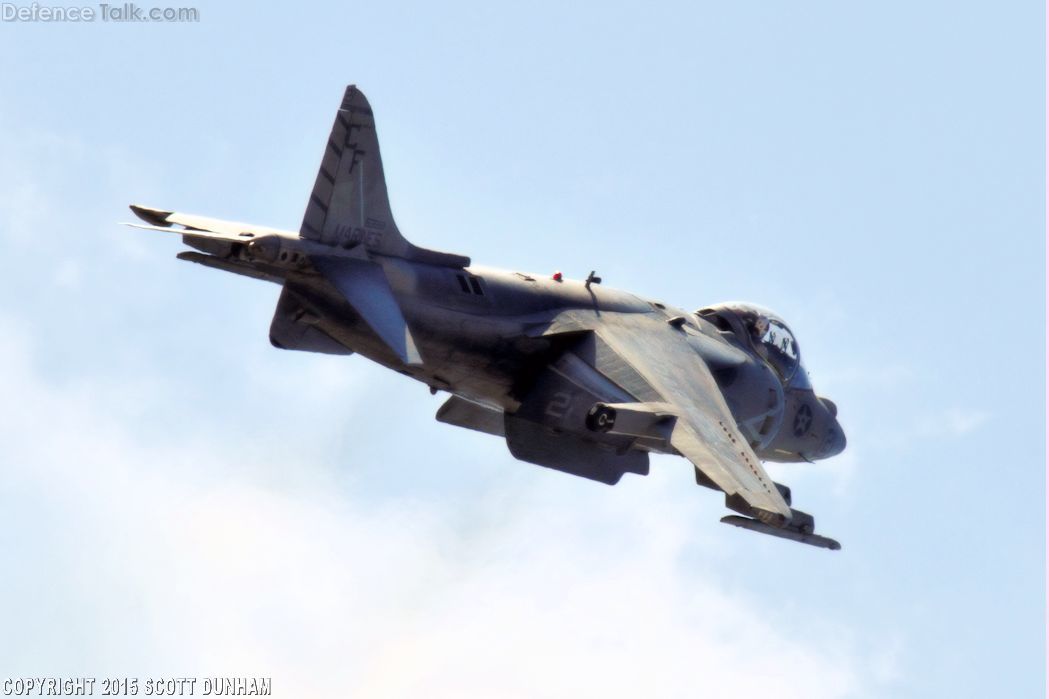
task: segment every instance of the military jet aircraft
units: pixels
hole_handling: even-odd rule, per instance
[[[791,507],[791,489],[769,479],[761,461],[803,462],[840,454],[846,444],[834,403],[813,393],[793,332],[781,318],[758,306],[741,303],[716,304],[691,313],[601,285],[593,272],[583,280],[474,266],[469,257],[416,247],[402,235],[391,213],[372,109],[362,92],[350,85],[339,107],[299,233],[134,205],[130,209],[146,223],[135,227],[178,233],[192,250],[179,253],[179,259],[283,285],[270,329],[270,343],[283,349],[344,355],[357,353],[428,385],[431,391],[452,394],[435,415],[442,422],[504,438],[513,457],[611,485],[627,473],[648,474],[650,452],[682,455],[694,465],[697,484],[724,492],[726,506],[738,514],[722,518],[728,524],[828,549],[841,548],[837,541],[813,533],[814,517]]]

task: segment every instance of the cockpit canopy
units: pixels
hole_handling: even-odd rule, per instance
[[[720,304],[700,309],[696,314],[724,331],[732,331],[741,343],[748,346],[771,366],[779,376],[784,386],[811,388],[806,371],[802,365],[799,346],[793,334],[785,322],[770,310],[753,304],[734,302]]]

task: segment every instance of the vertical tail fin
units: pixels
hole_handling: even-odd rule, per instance
[[[402,236],[394,220],[389,202],[372,109],[363,93],[353,85],[347,88],[334,122],[300,231],[302,237],[348,249],[363,246],[369,253],[410,259],[447,266],[469,266],[469,258],[426,250],[414,246]]]
[[[377,252],[397,255],[403,252],[406,242],[398,230],[390,209],[372,111],[365,96],[352,84],[347,89],[336,116],[304,218],[301,230],[302,237],[351,248],[362,243]]]

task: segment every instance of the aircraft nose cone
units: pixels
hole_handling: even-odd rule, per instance
[[[823,458],[828,458],[841,453],[846,448],[847,442],[844,432],[837,420],[834,420],[832,425],[828,429],[825,437],[823,450]]]

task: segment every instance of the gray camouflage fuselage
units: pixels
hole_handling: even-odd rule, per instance
[[[629,314],[649,325],[652,342],[675,331],[666,322],[675,316],[715,342],[746,352],[747,362],[724,372],[715,372],[733,415],[761,459],[784,462],[811,461],[837,455],[845,446],[844,435],[830,407],[810,389],[785,384],[738,332],[720,330],[700,316],[601,285],[479,266],[459,270],[390,258],[381,262],[414,336],[424,363],[412,367],[399,359],[322,276],[296,273],[285,286],[295,303],[284,303],[274,320],[270,341],[280,348],[316,350],[315,345],[297,346],[297,338],[311,327],[338,341],[330,350],[338,354],[350,350],[429,385],[502,412],[515,413],[530,379],[563,348],[533,331],[544,327],[568,309],[603,315],[602,322],[615,323],[620,315]],[[551,416],[551,426],[594,436],[582,423],[569,426]],[[812,414],[807,424],[795,424],[799,413],[807,409]]]
[[[837,542],[814,533],[814,517],[791,507],[791,489],[770,479],[759,461],[811,461],[839,454],[846,446],[834,403],[813,393],[793,332],[774,313],[750,304],[719,304],[691,313],[603,286],[593,272],[585,281],[474,266],[468,257],[423,249],[409,242],[397,228],[390,207],[371,107],[360,91],[350,85],[338,110],[299,233],[134,205],[140,228],[179,233],[193,250],[178,254],[180,259],[282,285],[270,330],[271,344],[283,349],[346,355],[356,353],[451,395],[436,413],[439,421],[504,438],[517,459],[613,485],[626,473],[648,474],[650,451],[682,455],[694,464],[696,483],[725,493],[725,505],[739,514],[721,519],[728,524],[828,549],[841,548]]]

